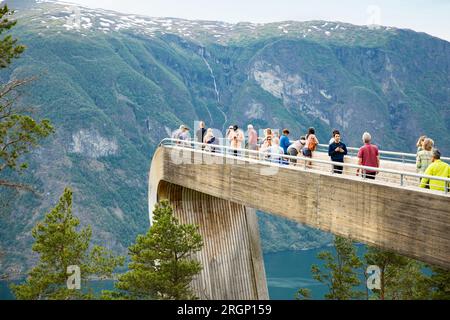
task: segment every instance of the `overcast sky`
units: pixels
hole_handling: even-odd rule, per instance
[[[125,0],[68,0],[71,2],[94,8],[103,8],[128,13],[141,14],[156,17],[170,17],[207,20],[217,20],[231,22],[247,21],[252,22],[271,22],[289,20],[305,21],[310,20],[325,20],[347,22],[362,25],[374,22],[381,25],[412,29],[430,34],[450,41],[450,0]]]

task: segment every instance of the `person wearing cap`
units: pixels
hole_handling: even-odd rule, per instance
[[[179,140],[188,141],[190,140],[190,132],[189,134],[190,129],[186,126],[185,125],[182,131],[179,136]]]
[[[450,166],[446,163],[441,160],[441,154],[439,150],[435,149],[433,151],[432,162],[425,171],[425,175],[429,176],[433,176],[445,178],[450,178]],[[422,188],[428,188],[432,190],[443,191],[447,189],[449,192],[449,183],[445,181],[438,180],[434,180],[430,178],[422,178],[420,186]]]
[[[229,144],[230,140],[230,136],[233,132],[233,126],[229,126],[226,132],[225,136]]]
[[[172,134],[171,138],[176,140],[180,140],[180,135],[184,132],[185,128],[185,125],[180,125],[179,129],[175,130]],[[181,142],[177,141],[176,143],[178,144]]]

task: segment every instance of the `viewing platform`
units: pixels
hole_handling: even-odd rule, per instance
[[[312,158],[281,156],[287,160],[294,159],[298,161],[295,165],[280,161],[278,155],[240,149],[235,156],[233,149],[223,146],[214,146],[215,152],[205,150],[202,144],[169,139],[164,139],[154,154],[149,179],[149,207],[151,211],[158,200],[167,199],[173,204],[176,214],[183,223],[198,223],[206,245],[198,256],[205,268],[194,284],[197,292],[204,293],[203,297],[226,299],[264,299],[268,297],[255,211],[259,210],[293,220],[306,225],[369,245],[394,252],[437,266],[450,269],[450,193],[419,188],[419,182],[423,175],[416,174],[415,155],[380,151],[381,163],[379,168],[357,166],[353,148],[348,150],[352,154],[345,159],[343,174],[332,173],[332,163],[321,145]],[[370,180],[356,173],[356,169],[378,171],[377,180]],[[450,179],[430,177],[434,179],[450,183]],[[223,282],[219,287],[213,284]]]

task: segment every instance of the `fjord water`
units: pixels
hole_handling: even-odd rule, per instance
[[[325,248],[297,251],[287,251],[275,253],[265,254],[264,259],[268,285],[270,299],[275,300],[293,300],[299,288],[307,288],[311,290],[313,299],[322,299],[327,290],[326,286],[312,279],[311,270],[311,265],[316,264],[321,265],[321,261],[316,258],[317,254],[324,250],[333,250],[333,248]],[[95,292],[113,289],[113,281],[93,281],[89,284]],[[8,300],[13,298],[8,286],[12,282],[0,281],[0,300]],[[358,251],[360,257],[363,252],[363,246],[358,246]]]

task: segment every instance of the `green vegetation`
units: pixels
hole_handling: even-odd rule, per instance
[[[311,266],[311,271],[314,279],[324,284],[328,287],[329,291],[325,296],[326,299],[333,300],[347,300],[361,298],[364,293],[355,289],[360,285],[360,280],[358,277],[357,270],[362,267],[362,263],[358,257],[352,241],[341,237],[335,237],[334,243],[336,251],[335,257],[330,251],[323,251],[318,254],[318,258],[324,261],[324,265],[322,270],[318,265]],[[298,293],[299,297],[308,297],[309,292],[304,289],[300,289]]]
[[[14,181],[8,181],[4,179],[5,174],[4,171],[13,170],[22,170],[28,167],[26,162],[20,163],[21,157],[37,146],[39,141],[48,136],[54,131],[48,119],[38,122],[28,115],[29,110],[19,103],[18,89],[32,80],[30,79],[21,80],[19,79],[11,79],[6,83],[0,82],[0,187],[21,188],[28,188]],[[25,46],[17,44],[18,41],[9,34],[0,39],[0,69],[6,68],[11,65],[13,59],[17,59],[25,50]],[[0,36],[15,26],[17,22],[11,19],[14,13],[6,5],[0,8]]]
[[[363,131],[370,130],[376,143],[383,149],[413,152],[417,137],[422,134],[432,136],[444,155],[450,154],[450,106],[448,97],[449,43],[423,34],[394,29],[373,30],[343,23],[332,23],[335,30],[327,36],[323,21],[278,23],[256,26],[241,23],[225,33],[222,43],[200,22],[194,27],[188,27],[193,36],[156,32],[152,37],[144,33],[141,27],[105,32],[98,29],[99,18],[93,18],[94,28],[68,31],[64,26],[68,16],[61,4],[42,3],[20,7],[18,25],[13,29],[27,47],[26,52],[8,68],[0,69],[0,81],[5,83],[13,77],[26,79],[33,75],[39,75],[39,81],[31,82],[21,100],[22,105],[36,106],[36,114],[58,124],[57,132],[45,140],[38,152],[32,152],[23,160],[30,165],[20,181],[34,186],[43,197],[38,197],[9,190],[1,194],[0,201],[9,203],[0,216],[0,246],[5,249],[1,270],[13,277],[27,269],[32,263],[30,222],[54,205],[50,200],[58,197],[66,185],[72,186],[77,195],[77,205],[74,209],[80,220],[93,228],[92,243],[104,245],[122,255],[139,235],[148,231],[147,180],[151,158],[159,141],[183,122],[192,127],[194,120],[205,120],[208,126],[220,129],[236,122],[241,128],[252,122],[258,128],[290,128],[292,138],[297,138],[311,125],[315,126],[320,142],[327,142],[332,129],[339,128],[348,146],[359,146]],[[271,252],[280,250],[319,247],[331,242],[330,237],[291,222],[264,215],[261,226],[264,251]],[[283,96],[275,96],[255,80],[255,71],[274,76],[274,83],[281,84]],[[201,52],[213,70],[220,98],[218,103],[212,77]],[[285,34],[279,27],[287,24],[289,33]],[[106,13],[93,11],[93,15]]]
[[[203,245],[202,238],[198,231],[198,226],[189,224],[180,224],[179,220],[174,217],[173,210],[167,201],[162,201],[153,212],[153,223],[147,234],[138,236],[135,244],[128,249],[131,259],[128,272],[120,276],[116,286],[119,292],[104,292],[104,299],[134,299],[183,300],[196,298],[190,286],[193,277],[201,271],[201,264],[192,255],[200,251]]]
[[[384,300],[409,300],[426,299],[430,297],[430,289],[427,283],[427,277],[423,272],[425,265],[417,261],[389,252],[374,248],[369,247],[365,257],[366,265],[375,265],[379,267],[381,271],[380,278],[381,290],[373,290],[373,294],[372,298]]]
[[[13,291],[17,299],[28,300],[42,300],[55,299],[59,300],[74,299],[93,299],[93,293],[76,290],[67,289],[68,266],[78,266],[81,272],[80,276],[84,283],[93,277],[110,278],[116,267],[124,263],[124,257],[115,257],[111,252],[100,246],[94,246],[90,249],[90,243],[92,232],[90,227],[78,230],[80,220],[72,215],[72,191],[67,188],[54,209],[45,216],[45,220],[37,224],[33,229],[32,234],[35,240],[33,251],[39,254],[39,262],[29,273],[27,280],[24,284],[12,286]]]
[[[446,300],[450,299],[450,288],[449,283],[450,271],[427,266],[420,262],[397,254],[370,247],[369,246],[362,260],[356,255],[356,248],[351,240],[335,237],[335,255],[330,251],[319,252],[317,258],[323,260],[324,264],[322,268],[316,265],[311,266],[311,270],[313,278],[326,285],[329,290],[325,295],[325,299],[347,300],[354,299],[393,300],[424,300],[431,299]],[[362,279],[368,279],[369,274],[364,273],[368,266],[377,266],[380,270],[380,289],[366,290],[365,294],[361,290]],[[296,299],[311,299],[311,293],[308,289],[300,288],[296,295]]]

